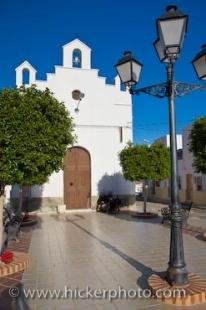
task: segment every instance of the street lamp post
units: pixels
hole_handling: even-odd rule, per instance
[[[184,284],[188,282],[188,274],[185,266],[183,242],[182,231],[182,225],[183,219],[182,214],[181,207],[178,200],[178,177],[177,154],[177,150],[175,118],[174,96],[173,79],[173,64],[172,62],[167,65],[167,90],[169,114],[169,122],[170,144],[170,149],[171,171],[171,207],[171,224],[170,247],[170,256],[168,265],[169,265],[167,272],[167,279],[170,284]]]
[[[206,44],[204,44],[203,46],[202,44],[202,49],[195,57],[192,61],[193,66],[197,75],[200,80],[206,80]]]
[[[131,52],[125,52],[124,55],[115,66],[122,83],[129,88],[130,94],[135,95],[141,93],[141,92],[161,98],[168,97],[169,121],[170,145],[171,177],[171,202],[170,207],[171,213],[170,217],[171,223],[170,248],[170,253],[168,267],[166,275],[167,282],[172,285],[184,285],[188,283],[188,273],[185,265],[182,231],[182,224],[183,220],[182,211],[178,196],[178,177],[177,154],[176,129],[175,126],[175,111],[174,100],[175,96],[182,96],[194,90],[206,88],[204,85],[183,83],[174,81],[174,66],[179,56],[186,31],[187,30],[188,16],[179,11],[176,6],[171,5],[166,8],[166,12],[161,17],[156,20],[157,35],[158,39],[153,43],[160,61],[166,64],[167,78],[166,82],[164,83],[153,85],[139,89],[135,89],[134,86],[139,80],[142,64],[133,57]],[[196,57],[192,64],[196,64],[196,72],[199,65],[199,58]],[[206,47],[205,50],[204,57],[204,62],[206,59]],[[205,77],[206,75],[206,61],[205,63]]]

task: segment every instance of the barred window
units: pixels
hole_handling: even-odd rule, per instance
[[[120,143],[123,142],[123,128],[121,125],[119,128],[119,135]]]
[[[180,191],[182,187],[181,182],[181,176],[178,176],[178,187]]]
[[[196,188],[197,191],[202,191],[202,177],[200,176],[195,176],[195,180]]]

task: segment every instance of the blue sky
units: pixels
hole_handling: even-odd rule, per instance
[[[159,63],[152,44],[156,37],[155,19],[161,15],[170,1],[162,0],[131,0],[127,2],[120,0],[41,0],[0,0],[0,87],[10,87],[15,86],[15,68],[26,59],[38,70],[37,79],[46,79],[46,72],[54,72],[54,65],[61,64],[62,51],[61,46],[77,37],[90,46],[93,50],[92,67],[100,69],[100,75],[108,77],[108,82],[112,81],[115,74],[114,65],[125,50],[131,50],[143,65],[139,88],[165,81],[166,73],[164,65]],[[175,69],[175,79],[186,82],[199,83],[190,62],[195,55],[200,49],[202,44],[206,42],[206,0],[179,0],[174,2],[180,10],[189,15],[189,25],[183,48]],[[152,142],[156,138],[168,133],[168,108],[166,99],[159,99],[146,95],[133,97],[134,142],[143,143],[144,139]],[[182,129],[195,118],[206,114],[206,92],[197,91],[176,100],[176,110],[177,132],[181,133]]]

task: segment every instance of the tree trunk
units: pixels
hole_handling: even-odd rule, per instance
[[[2,248],[3,238],[3,214],[4,200],[5,186],[3,182],[0,182],[0,249]]]
[[[143,187],[144,202],[144,208],[143,212],[146,213],[147,211],[147,206],[148,192],[148,184],[147,180],[144,180]]]
[[[1,195],[0,198],[0,249],[2,248],[3,236],[3,213],[4,199],[4,195]]]

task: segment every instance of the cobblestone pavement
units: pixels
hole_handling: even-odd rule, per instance
[[[92,212],[75,212],[64,215],[42,215],[40,225],[33,232],[32,240],[30,248],[31,263],[29,269],[24,273],[21,289],[46,289],[62,290],[62,295],[69,288],[73,289],[77,288],[85,290],[88,286],[92,289],[98,289],[103,290],[124,288],[128,292],[132,290],[144,289],[148,288],[146,279],[151,273],[166,270],[169,252],[169,228],[160,224],[159,219],[149,220],[141,220],[124,213],[113,216],[90,211]],[[105,310],[118,309],[141,310],[145,309],[160,310],[184,309],[186,308],[166,305],[155,299],[147,298],[123,299],[117,298],[109,302],[107,294],[105,298],[84,299],[66,298],[37,298],[26,298],[22,292],[15,301],[18,306],[10,309],[31,309],[37,310],[46,309],[53,310],[57,309],[74,310],[88,309]],[[184,233],[185,256],[188,270],[206,278],[205,258],[206,254],[206,243]],[[192,309],[201,310],[206,309],[206,305],[192,306]]]

